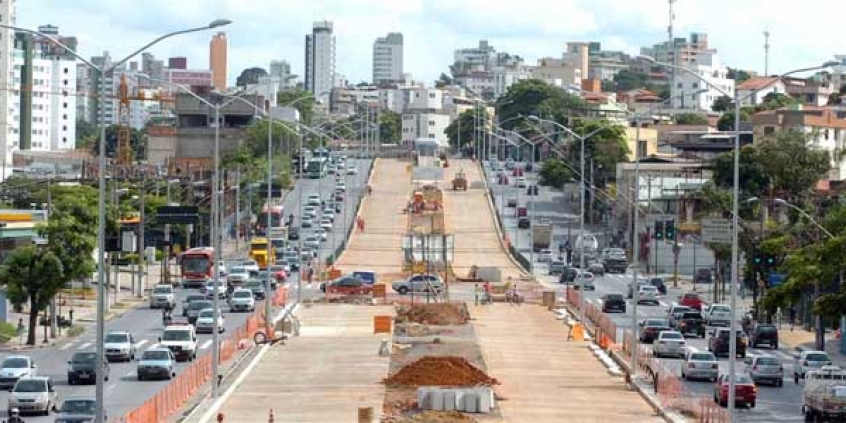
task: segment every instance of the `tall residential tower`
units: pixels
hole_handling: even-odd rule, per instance
[[[388,33],[386,37],[378,37],[374,43],[373,50],[373,75],[372,80],[374,84],[378,85],[383,83],[398,82],[403,79],[403,35],[400,33]]]
[[[314,22],[312,34],[306,35],[305,42],[305,89],[313,94],[324,103],[328,105],[330,93],[335,81],[335,38],[333,34],[333,24],[328,21]]]
[[[210,68],[212,72],[212,86],[223,93],[227,88],[227,41],[225,32],[219,32],[213,36],[210,45]]]

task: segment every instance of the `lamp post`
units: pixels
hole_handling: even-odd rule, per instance
[[[106,165],[105,142],[105,123],[100,119],[100,130],[98,158],[98,183],[99,187],[98,214],[98,256],[97,260],[98,288],[97,319],[97,371],[99,375],[104,366],[104,359],[105,353],[103,343],[104,338],[105,302],[105,231],[106,209],[105,204],[106,192],[105,171]],[[146,50],[150,47],[166,39],[179,35],[202,31],[229,25],[231,21],[223,19],[217,19],[205,26],[176,31],[163,35],[144,45],[127,56],[108,67],[98,66],[51,36],[38,31],[7,25],[0,24],[0,28],[4,28],[27,33],[50,39],[52,43],[58,46],[94,70],[98,76],[97,99],[98,108],[104,99],[103,84],[102,78],[109,74],[135,56]],[[98,376],[96,387],[96,410],[95,423],[104,423],[104,381]]]
[[[687,73],[720,93],[734,99],[734,147],[732,221],[732,247],[731,270],[730,299],[730,331],[732,335],[737,331],[736,311],[737,303],[737,280],[739,268],[738,221],[739,199],[740,130],[740,119],[741,103],[762,90],[774,84],[782,78],[792,74],[819,70],[841,64],[838,62],[830,61],[819,66],[797,69],[783,74],[779,77],[775,77],[763,85],[752,91],[747,95],[741,98],[735,89],[731,94],[698,73],[686,67],[658,61],[648,56],[638,56],[640,58],[657,65]],[[735,360],[731,359],[729,363],[729,374],[728,407],[730,422],[735,423],[735,387],[736,383],[735,376]],[[736,357],[736,342],[729,342],[729,357]]]

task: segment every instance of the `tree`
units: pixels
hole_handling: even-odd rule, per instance
[[[78,193],[82,195],[64,195],[54,200],[49,221],[37,228],[39,235],[47,240],[47,247],[60,261],[63,267],[62,282],[66,283],[83,278],[89,277],[95,270],[93,255],[97,244],[97,239],[95,230],[97,226],[97,204],[93,195]],[[95,191],[87,186],[85,191]]]
[[[782,93],[770,92],[764,97],[761,105],[755,109],[756,111],[767,110],[773,110],[781,108],[788,106],[797,102],[794,98],[786,94]]]
[[[616,90],[616,83],[612,80],[602,80],[601,83],[601,90],[604,92],[615,92]]]
[[[701,115],[696,113],[681,113],[676,115],[675,116],[675,123],[681,125],[707,125],[708,121],[707,117]]]
[[[97,126],[88,122],[82,118],[76,120],[76,148],[81,149],[86,149],[91,147],[99,136],[99,131]]]
[[[626,141],[625,127],[618,125],[610,125],[608,121],[601,119],[597,120],[574,120],[573,130],[578,134],[585,135],[596,132],[591,137],[585,140],[585,154],[586,160],[593,159],[594,167],[594,179],[596,185],[602,187],[606,181],[611,180],[615,178],[617,163],[628,161],[628,147]],[[573,140],[574,144],[571,150],[571,163],[578,163],[580,148],[577,140]]]
[[[245,87],[252,84],[258,84],[260,78],[268,76],[267,71],[262,68],[258,67],[252,67],[243,70],[236,80],[236,86],[241,87]]]
[[[441,73],[439,77],[435,82],[435,84],[436,88],[440,88],[454,84],[454,80],[450,77],[444,73]]]
[[[137,160],[145,158],[146,156],[147,136],[145,131],[133,128],[129,128],[130,132],[130,145],[132,152],[133,158]],[[121,126],[115,125],[110,125],[106,127],[106,153],[107,157],[115,157],[118,141],[118,133]],[[90,145],[92,153],[97,154],[99,150],[99,135],[92,138]]]
[[[740,151],[739,170],[739,175],[740,189],[745,193],[744,197],[749,196],[762,196],[769,185],[769,179],[765,165],[758,153],[757,149],[751,145],[747,145],[742,147]],[[717,157],[714,163],[713,182],[719,187],[725,189],[732,189],[734,182],[734,152],[728,152]]]
[[[497,113],[504,128],[511,129],[518,124],[516,117],[521,115],[525,116],[534,115],[547,117],[562,123],[569,123],[565,121],[573,110],[583,110],[588,108],[587,104],[579,97],[568,93],[545,82],[537,79],[526,79],[511,85],[505,94],[497,100]]]
[[[539,172],[541,185],[551,186],[559,189],[563,188],[564,184],[572,180],[573,176],[573,172],[566,165],[563,161],[557,158],[549,158],[543,162],[542,166]]]
[[[268,152],[268,126],[270,123],[268,119],[262,119],[253,121],[246,129],[245,140],[244,144],[255,157],[266,157]],[[272,124],[272,145],[277,155],[280,150],[280,145],[282,153],[288,153],[293,149],[298,148],[298,139],[296,135],[296,131],[286,122],[281,122],[275,119]]]
[[[479,107],[472,109],[466,110],[460,114],[458,118],[448,125],[444,132],[448,138],[450,146],[456,149],[461,149],[472,144],[475,134],[476,116],[481,116],[486,119],[487,114],[484,108]],[[460,126],[460,137],[458,132]]]
[[[733,111],[729,111],[722,114],[717,124],[718,130],[723,131],[734,131],[735,116]],[[750,118],[751,114],[748,108],[741,108],[741,113],[740,118],[742,123],[750,122]]]
[[[45,310],[55,296],[64,286],[63,268],[60,260],[49,250],[39,250],[39,246],[31,245],[17,248],[10,253],[0,273],[0,282],[6,287],[9,301],[17,307],[29,302],[29,331],[27,339],[27,345],[35,345],[38,319],[38,312]]]
[[[724,112],[728,110],[733,107],[733,99],[728,96],[724,95],[719,97],[713,102],[712,106],[712,110],[716,112]]]
[[[300,119],[305,125],[310,125],[313,117],[314,111],[315,98],[307,91],[297,88],[281,91],[277,95],[277,105],[284,106],[296,101],[292,106],[300,112]]]
[[[827,151],[815,148],[811,144],[813,134],[808,134],[795,130],[777,132],[774,136],[765,137],[757,148],[762,167],[764,168],[773,189],[783,190],[787,201],[791,202],[803,198],[810,193],[815,184],[826,175],[830,168],[830,157]]]
[[[379,120],[380,142],[385,143],[399,144],[401,140],[402,122],[402,116],[395,112],[387,109],[379,111]]]
[[[736,84],[739,84],[751,78],[751,73],[745,70],[728,67],[727,78],[730,79],[734,79]]]
[[[614,77],[614,81],[616,84],[616,91],[627,91],[639,88],[646,88],[648,84],[647,85],[648,75],[640,73],[625,69],[617,73]]]

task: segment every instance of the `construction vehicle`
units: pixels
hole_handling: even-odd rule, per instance
[[[537,252],[541,250],[547,249],[550,247],[552,235],[552,225],[548,220],[544,219],[539,222],[534,224],[532,227],[533,250]]]
[[[824,366],[818,370],[811,371],[806,374],[803,392],[803,413],[806,421],[844,421],[846,417],[846,371],[837,366]]]
[[[460,170],[455,176],[452,181],[453,190],[462,190],[467,191],[467,180],[463,171],[464,170]]]

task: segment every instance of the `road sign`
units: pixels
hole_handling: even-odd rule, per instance
[[[730,220],[719,218],[703,218],[701,221],[701,238],[704,243],[711,243],[728,244],[732,243],[732,226]]]
[[[157,222],[161,224],[190,224],[199,223],[199,209],[195,206],[162,206],[157,209],[156,216]]]
[[[773,272],[775,273],[770,273],[768,276],[768,286],[770,287],[774,287],[779,285],[785,281],[786,279],[786,274],[781,273],[777,273]]]

